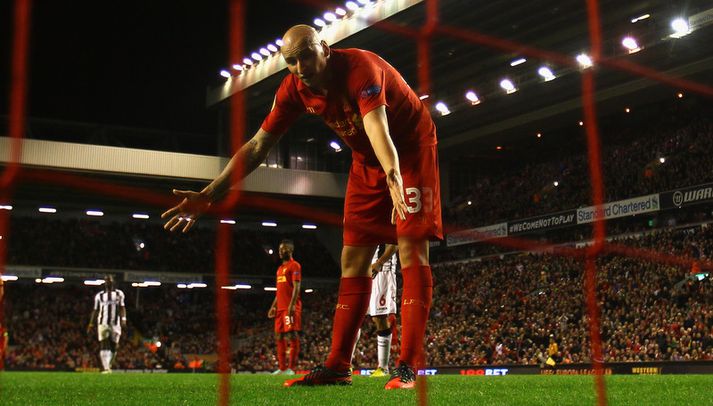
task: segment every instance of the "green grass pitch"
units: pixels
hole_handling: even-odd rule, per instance
[[[217,400],[218,375],[213,374],[120,374],[102,375],[95,373],[2,372],[0,376],[0,405],[215,405]],[[596,404],[593,376],[516,376],[499,377],[471,376],[441,376],[429,377],[429,405],[575,405],[579,406]],[[401,405],[416,404],[416,393],[412,391],[384,391],[385,378],[355,377],[353,387],[282,388],[283,377],[264,375],[232,375],[231,380],[231,405]],[[610,405],[713,405],[713,375],[669,375],[665,376],[606,376],[608,399]]]

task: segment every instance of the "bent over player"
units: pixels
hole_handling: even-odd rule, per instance
[[[250,173],[265,160],[269,151],[301,114],[319,115],[353,151],[344,205],[343,248],[341,258],[341,277],[334,317],[331,350],[323,366],[319,366],[303,377],[286,381],[284,386],[351,384],[350,360],[358,329],[368,308],[371,289],[370,263],[377,245],[383,243],[398,243],[403,276],[401,352],[399,362],[385,388],[390,389],[415,387],[415,370],[425,365],[423,343],[432,297],[432,275],[429,260],[429,239],[442,238],[442,232],[436,130],[428,110],[397,70],[377,55],[361,49],[331,49],[312,26],[296,25],[284,33],[281,53],[289,71],[277,91],[272,109],[256,133],[232,158],[218,177],[201,191],[173,191],[184,200],[163,214],[166,229],[188,231],[202,213],[231,187],[231,175],[234,171],[244,176]]]
[[[89,333],[94,325],[95,319],[97,324],[97,334],[100,347],[100,351],[99,355],[102,366],[102,373],[111,373],[111,367],[116,355],[122,330],[126,325],[125,295],[121,290],[115,289],[113,276],[107,275],[104,280],[104,290],[96,294],[94,298],[94,306],[87,329]]]
[[[278,250],[282,263],[278,268],[276,278],[276,296],[268,312],[268,317],[275,319],[274,328],[277,347],[277,353],[279,369],[272,374],[279,374],[294,375],[300,347],[299,336],[301,329],[301,312],[302,306],[300,297],[301,277],[301,265],[293,259],[294,245],[293,241],[285,239],[280,244]],[[286,361],[287,340],[290,344],[289,365]]]

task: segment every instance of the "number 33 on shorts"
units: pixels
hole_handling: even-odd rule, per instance
[[[425,212],[431,212],[433,209],[433,193],[431,188],[425,187],[421,189],[414,187],[405,188],[405,198],[408,212],[411,214],[419,213],[423,208]]]
[[[286,326],[290,326],[293,322],[293,319],[294,318],[287,315],[285,316],[284,317],[284,322]]]

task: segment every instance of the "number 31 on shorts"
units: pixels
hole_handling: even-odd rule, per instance
[[[405,189],[405,198],[408,212],[412,214],[418,213],[423,209],[427,212],[431,212],[433,208],[433,193],[431,188],[425,187],[421,189],[414,187],[409,187]]]

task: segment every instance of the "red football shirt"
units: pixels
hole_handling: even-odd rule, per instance
[[[296,260],[291,260],[282,263],[277,270],[276,280],[277,310],[287,310],[291,300],[295,281],[301,281],[301,266]],[[299,295],[295,307],[298,312],[301,308],[301,300]]]
[[[420,147],[436,145],[436,130],[428,110],[397,70],[377,55],[368,51],[357,49],[333,49],[327,64],[332,76],[328,84],[326,96],[314,93],[292,73],[285,77],[276,93],[274,106],[262,124],[262,129],[272,134],[283,134],[302,113],[319,115],[352,150],[353,160],[369,165],[380,165],[365,132],[362,120],[363,116],[381,105],[385,105],[391,138],[400,156],[417,151]]]

